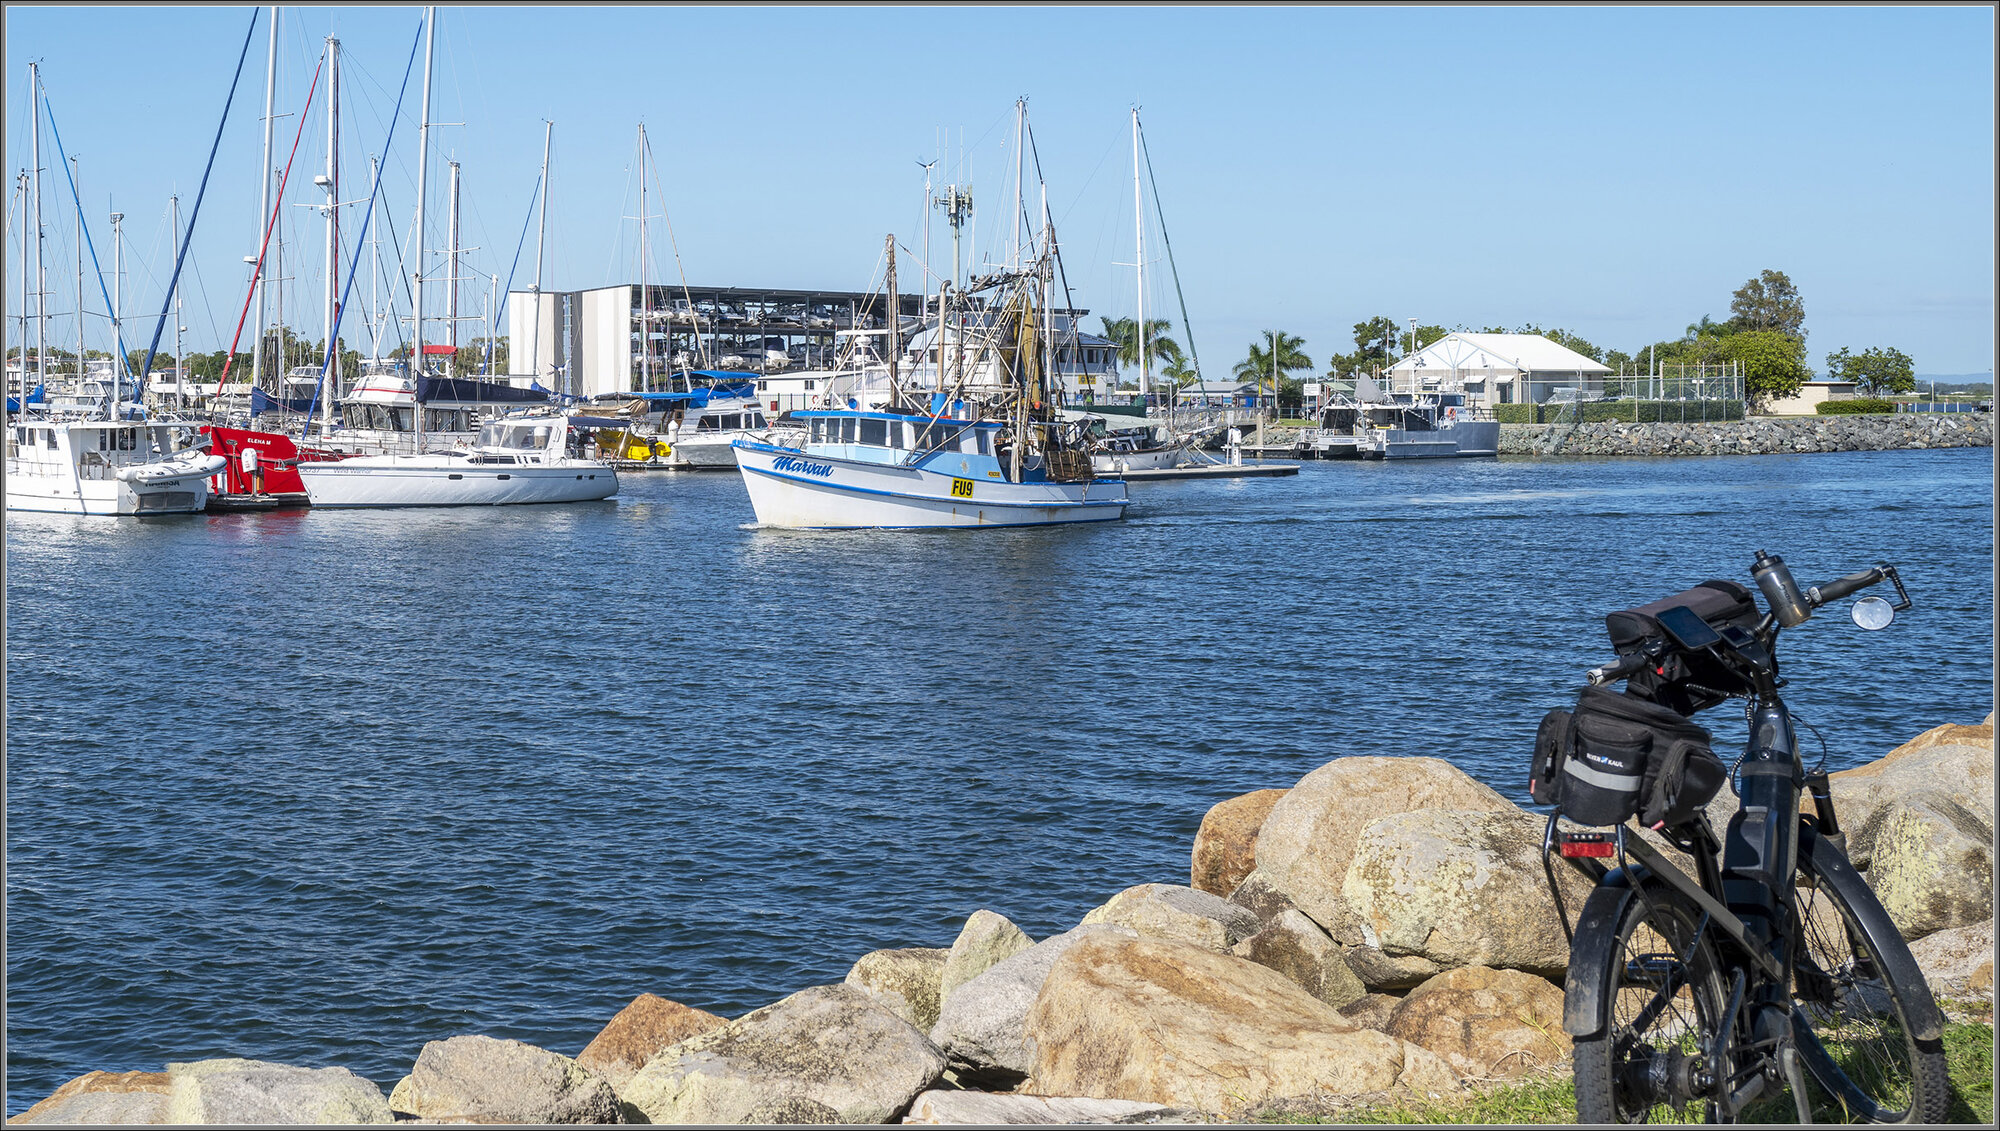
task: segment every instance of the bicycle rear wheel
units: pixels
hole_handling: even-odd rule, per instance
[[[1599,989],[1595,1036],[1574,1041],[1574,1067],[1580,1123],[1712,1122],[1717,1114],[1703,1083],[1719,1067],[1708,1063],[1729,994],[1710,934],[1704,930],[1702,909],[1675,890],[1649,880],[1636,890],[1601,886],[1586,904],[1579,923],[1617,919],[1609,939],[1579,931],[1572,948],[1570,986]]]
[[[1918,1032],[1936,1032],[1940,1020],[1933,998],[1902,937],[1861,876],[1833,846],[1812,835],[1802,837],[1799,868],[1804,879],[1796,891],[1799,934],[1793,984],[1793,1030],[1804,1065],[1824,1093],[1813,1098],[1816,1120],[1891,1123],[1933,1123],[1943,1121],[1949,1109],[1948,1073],[1940,1041],[1918,1038]]]

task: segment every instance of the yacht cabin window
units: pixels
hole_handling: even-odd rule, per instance
[[[57,435],[55,429],[42,429],[42,434],[44,438],[47,450],[56,450],[58,447]]]
[[[851,417],[841,418],[841,442],[848,444],[854,443],[856,439],[856,430],[857,420]]]
[[[888,421],[877,419],[862,419],[859,423],[859,434],[862,445],[887,446],[889,442],[888,435]]]

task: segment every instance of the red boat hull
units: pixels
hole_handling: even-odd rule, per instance
[[[307,493],[297,469],[300,454],[296,443],[287,435],[210,424],[200,430],[211,438],[211,452],[229,458],[227,467],[211,479],[212,495],[219,497],[236,496],[298,496],[302,503]],[[247,450],[256,450],[256,473],[245,472],[243,454]]]

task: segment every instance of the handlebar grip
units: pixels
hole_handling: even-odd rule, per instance
[[[1882,581],[1888,575],[1883,568],[1878,567],[1845,576],[1808,590],[1808,599],[1816,606],[1822,606]]]
[[[1587,682],[1593,687],[1614,681],[1640,671],[1648,665],[1650,658],[1641,652],[1593,669],[1586,673]]]

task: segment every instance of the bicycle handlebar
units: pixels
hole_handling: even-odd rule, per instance
[[[1819,607],[1885,580],[1890,574],[1888,567],[1876,567],[1839,578],[1807,590],[1806,596],[1815,607]]]
[[[1640,671],[1652,661],[1652,657],[1641,652],[1591,670],[1585,675],[1590,686],[1597,686],[1617,680]]]

